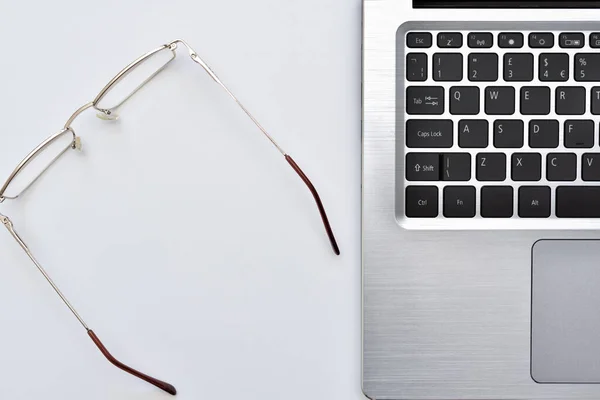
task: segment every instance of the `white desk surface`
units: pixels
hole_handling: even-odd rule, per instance
[[[46,137],[59,130],[77,107],[92,99],[114,74],[139,55],[178,37],[187,40],[298,162],[319,189],[343,254],[334,257],[310,193],[286,162],[205,72],[184,56],[180,58],[127,104],[118,123],[103,122],[87,111],[73,125],[85,145],[82,153],[69,152],[22,200],[0,204],[0,212],[9,215],[35,254],[109,350],[123,361],[144,372],[173,383],[179,389],[178,399],[363,399],[360,387],[360,41],[361,1],[337,0],[101,1],[58,0],[46,2],[4,2],[0,7],[0,36],[5,46],[0,68],[0,112],[2,116],[0,174],[6,177],[22,157]],[[172,397],[110,365],[4,228],[0,232],[0,399],[95,400],[167,399]]]

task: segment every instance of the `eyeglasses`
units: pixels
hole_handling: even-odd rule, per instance
[[[339,255],[340,251],[318,192],[310,180],[293,159],[277,144],[273,138],[223,83],[212,70],[184,40],[175,40],[143,55],[128,65],[113,78],[100,92],[94,100],[77,109],[67,121],[62,130],[49,137],[28,154],[17,166],[0,189],[0,202],[19,198],[54,164],[71,149],[81,149],[81,141],[71,126],[75,119],[83,112],[91,108],[95,109],[99,118],[107,120],[116,120],[120,108],[136,93],[169,65],[176,57],[179,46],[185,47],[193,61],[201,66],[216,83],[227,93],[281,154],[309,189],[315,201],[332,248],[335,254]],[[177,393],[173,385],[144,374],[118,361],[106,348],[63,294],[34,256],[24,241],[16,231],[10,218],[0,214],[0,220],[62,300],[86,330],[89,336],[105,357],[117,367],[173,395]]]

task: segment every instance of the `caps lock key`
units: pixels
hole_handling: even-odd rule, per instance
[[[406,124],[406,129],[405,134],[407,147],[412,148],[450,148],[453,144],[453,120],[408,120]]]

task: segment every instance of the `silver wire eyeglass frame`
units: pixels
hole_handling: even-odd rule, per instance
[[[265,136],[282,155],[303,181],[311,192],[316,203],[333,250],[336,255],[341,254],[319,195],[309,179],[291,157],[281,148],[267,131],[222,82],[212,70],[198,55],[196,51],[183,40],[178,39],[161,46],[141,56],[129,64],[114,77],[108,83],[99,93],[94,100],[85,104],[76,110],[67,121],[62,130],[47,138],[27,155],[17,166],[0,188],[0,204],[6,200],[14,200],[19,198],[32,187],[35,182],[70,149],[81,149],[81,142],[80,137],[76,135],[72,125],[76,118],[85,111],[91,108],[95,109],[99,118],[107,120],[114,120],[118,118],[118,111],[127,101],[161,72],[176,58],[179,45],[187,50],[190,58],[204,69],[208,74],[235,102]],[[24,241],[17,232],[10,218],[0,213],[0,220],[54,290],[76,318],[105,357],[117,367],[164,390],[174,396],[177,392],[173,385],[146,375],[120,362],[110,354],[96,335],[89,327],[34,256]],[[170,58],[146,79],[112,107],[102,109],[99,105],[111,91],[117,85],[137,68],[157,53],[168,49],[171,53]],[[37,156],[53,144],[70,135],[72,140],[36,175],[18,193],[8,196],[6,191],[15,179]]]

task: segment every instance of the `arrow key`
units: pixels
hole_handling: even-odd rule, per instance
[[[409,181],[440,181],[440,154],[434,153],[408,153],[406,156],[406,179]]]

